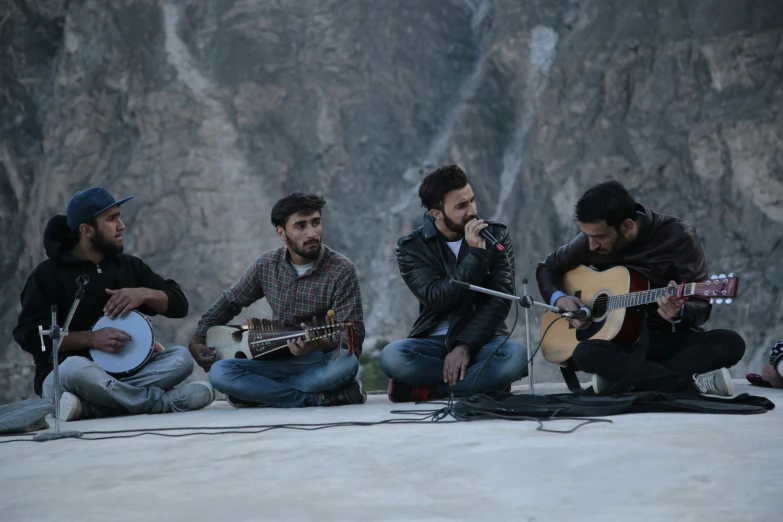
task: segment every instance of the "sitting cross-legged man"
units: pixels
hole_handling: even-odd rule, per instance
[[[423,225],[398,241],[396,253],[401,276],[419,303],[420,313],[407,339],[394,341],[383,349],[380,358],[381,369],[391,378],[387,394],[392,402],[420,401],[452,396],[467,396],[487,391],[507,389],[513,381],[527,375],[526,347],[508,338],[505,323],[511,304],[508,300],[473,291],[451,283],[452,279],[506,293],[514,292],[514,260],[511,241],[505,224],[478,219],[473,191],[463,170],[455,164],[437,169],[424,179],[419,189],[422,204],[426,209]],[[502,245],[503,251],[488,244],[480,234],[485,228]]]

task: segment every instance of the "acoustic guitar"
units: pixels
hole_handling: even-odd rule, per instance
[[[545,359],[550,362],[560,364],[568,360],[579,342],[590,339],[609,340],[632,344],[640,337],[643,315],[638,308],[656,301],[659,296],[679,298],[698,295],[718,304],[731,303],[737,292],[739,280],[734,274],[714,276],[710,279],[702,282],[681,284],[677,286],[651,289],[649,281],[635,271],[619,266],[600,272],[585,266],[581,266],[566,273],[562,278],[563,291],[568,295],[577,297],[593,311],[588,329],[580,330],[571,327],[568,321],[562,320],[550,325],[561,316],[549,311],[544,313],[541,328],[543,339],[541,350]]]
[[[317,341],[323,339],[332,339],[334,334],[343,333],[347,335],[349,350],[352,354],[356,337],[354,323],[339,323],[335,322],[333,310],[328,310],[324,325],[318,326],[314,316],[313,320],[316,325],[303,330],[291,329],[280,321],[252,318],[248,319],[245,325],[214,326],[208,329],[206,339],[206,346],[213,348],[217,351],[219,359],[257,359],[275,354],[289,352],[287,342],[301,337],[308,341]]]

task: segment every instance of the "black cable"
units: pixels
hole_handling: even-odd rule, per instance
[[[514,324],[508,334],[500,345],[495,348],[490,356],[486,359],[484,365],[479,370],[474,377],[473,385],[470,388],[474,388],[479,377],[485,368],[490,359],[492,359],[500,348],[503,347],[510,338],[515,329],[519,319],[519,308],[517,305]],[[507,263],[511,269],[512,275],[512,295],[516,295],[515,282],[515,271],[510,259],[506,250],[504,248],[503,253],[505,256]]]

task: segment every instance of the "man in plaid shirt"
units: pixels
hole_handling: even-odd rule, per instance
[[[358,360],[364,335],[362,304],[356,268],[348,258],[321,244],[322,231],[321,210],[326,201],[320,196],[295,192],[278,201],[272,209],[271,221],[285,246],[264,253],[247,269],[237,282],[227,289],[202,317],[189,348],[196,362],[210,373],[210,381],[214,387],[227,394],[229,403],[237,407],[262,405],[280,407],[329,406],[365,403],[366,395],[361,382],[355,379],[359,366]],[[353,357],[342,337],[305,342],[302,338],[288,342],[290,353],[281,358],[273,356],[256,360],[234,359],[216,361],[217,355],[214,349],[205,346],[206,334],[210,327],[227,324],[244,308],[266,296],[276,320],[282,320],[287,327],[298,329],[315,317],[324,318],[330,309],[334,311],[336,322],[352,322],[357,330]]]

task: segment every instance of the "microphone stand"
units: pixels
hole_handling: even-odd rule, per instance
[[[84,286],[89,283],[89,276],[81,275],[76,280],[78,287],[75,297],[62,329],[57,324],[57,305],[51,305],[51,327],[45,331],[40,324],[38,329],[41,342],[42,351],[46,351],[43,335],[49,336],[52,342],[52,355],[54,379],[54,408],[55,432],[48,431],[42,432],[32,438],[36,441],[44,441],[68,438],[80,438],[83,434],[77,431],[60,431],[60,423],[59,412],[61,389],[59,374],[59,349],[62,339],[68,335],[68,328],[78,305],[84,294]]]
[[[530,395],[534,395],[534,382],[533,361],[531,355],[531,338],[529,320],[529,307],[524,307],[525,326],[526,334],[526,345],[528,365],[529,393]],[[523,292],[526,296],[528,293],[528,278],[523,278]]]
[[[538,307],[567,317],[574,312],[557,307],[548,305],[544,303],[535,301],[528,295],[518,296],[497,291],[490,289],[451,279],[451,283],[474,291],[483,293],[504,299],[516,301],[519,305],[525,309],[525,318],[527,342],[528,364],[529,392],[532,396],[534,390],[533,381],[533,362],[530,358],[530,335],[528,311],[533,306]],[[527,285],[528,281],[525,277],[523,280],[523,290],[527,295]]]

